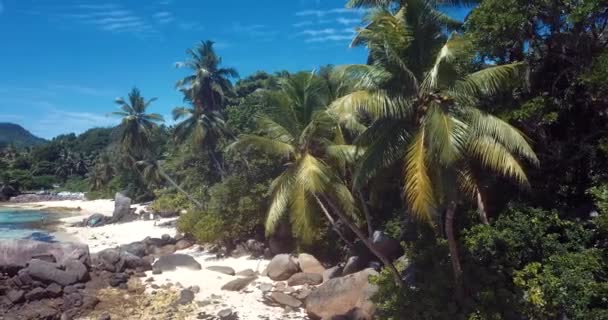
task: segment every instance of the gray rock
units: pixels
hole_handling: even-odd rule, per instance
[[[306,299],[312,292],[313,291],[308,288],[304,288],[300,290],[296,296],[296,298],[302,301]]]
[[[182,239],[178,241],[177,241],[175,245],[175,249],[178,250],[183,250],[191,247],[195,244],[193,242],[187,239]]]
[[[76,276],[77,282],[81,282],[86,281],[89,279],[89,275],[87,267],[81,262],[77,260],[68,260],[64,265],[67,272]]]
[[[115,193],[115,207],[112,216],[113,220],[116,222],[122,221],[132,213],[130,208],[132,200],[130,198],[119,192]]]
[[[164,234],[161,236],[161,240],[162,240],[164,245],[173,244],[174,244],[173,239],[169,234]]]
[[[46,290],[48,291],[55,296],[59,296],[62,292],[63,291],[61,286],[55,283],[53,283],[48,286],[47,286]]]
[[[344,277],[344,275],[348,275],[359,271],[366,267],[362,265],[362,260],[360,257],[356,256],[352,256],[347,260],[342,273]]]
[[[195,297],[195,293],[190,290],[186,289],[184,289],[180,291],[180,296],[177,301],[179,304],[184,305],[190,304],[194,299]]]
[[[377,261],[372,261],[368,263],[368,268],[374,269],[375,270],[379,272],[382,268],[382,263],[381,263]]]
[[[147,252],[146,250],[147,248],[146,244],[140,241],[136,241],[138,242],[134,242],[124,245],[120,246],[120,250],[131,254],[141,258],[145,256]]]
[[[238,318],[237,314],[235,313],[230,309],[224,309],[220,311],[219,311],[217,315],[220,320],[237,320]]]
[[[126,284],[129,279],[129,277],[127,274],[123,273],[115,273],[117,274],[112,274],[109,279],[109,282],[110,286],[115,287],[117,287],[121,285],[122,284]]]
[[[332,319],[335,317],[346,316],[355,309],[359,315],[365,315],[364,319],[373,319],[375,311],[375,306],[371,300],[372,296],[377,292],[377,286],[369,283],[369,277],[378,274],[374,269],[368,269],[343,277],[332,279],[324,283],[311,293],[306,299],[306,309],[311,318]]]
[[[321,263],[312,255],[304,253],[303,253],[298,256],[299,266],[303,273],[316,273],[322,275],[325,270],[325,269]]]
[[[112,248],[108,248],[101,251],[95,255],[94,264],[99,268],[111,272],[120,272],[124,271],[125,266],[124,264],[124,260],[121,259],[121,254],[120,250]]]
[[[250,239],[246,241],[246,246],[248,250],[253,257],[259,257],[264,255],[265,245],[261,242],[254,239]]]
[[[269,283],[261,283],[260,286],[260,290],[263,292],[268,292],[272,290],[273,289],[273,285]]]
[[[228,275],[234,276],[236,274],[234,269],[230,267],[222,266],[210,266],[206,268],[208,270],[221,273]]]
[[[257,276],[256,272],[251,269],[246,269],[236,273],[237,276],[250,277],[252,277]]]
[[[332,267],[325,270],[323,274],[323,280],[324,282],[329,280],[332,279],[342,276],[342,267],[338,265],[333,267]]]
[[[145,271],[152,270],[152,266],[148,260],[139,257],[135,255],[125,251],[121,251],[120,254],[121,259],[124,260],[124,265],[126,269],[138,270]]]
[[[103,313],[103,314],[99,316],[98,320],[111,320],[111,318],[110,314],[106,313]]]
[[[403,254],[403,249],[401,246],[399,241],[394,239],[389,236],[384,232],[380,231],[374,231],[372,238],[372,242],[378,251],[379,251],[385,256],[392,260],[396,259]]]
[[[287,254],[281,254],[275,256],[270,262],[267,267],[267,273],[269,278],[276,281],[281,281],[289,279],[291,276],[299,271],[297,264],[293,260],[291,256]]]
[[[11,290],[6,293],[6,296],[11,303],[15,304],[20,302],[23,300],[25,293],[23,290]]]
[[[191,270],[201,270],[202,268],[200,264],[191,256],[183,254],[168,254],[170,255],[161,256],[153,265],[153,270],[168,271],[174,271],[177,267],[190,269]]]
[[[30,291],[25,294],[25,298],[27,301],[31,301],[44,299],[49,298],[54,298],[60,295],[56,293],[47,289],[39,288],[41,287],[36,287]]]
[[[90,216],[83,221],[84,226],[91,227],[99,227],[104,225],[109,221],[109,217],[99,213],[97,213]]]
[[[302,302],[299,300],[293,297],[288,295],[281,292],[273,292],[270,297],[277,303],[283,306],[288,306],[294,308],[298,308],[302,306]]]
[[[26,270],[30,276],[34,279],[39,280],[46,283],[50,283],[54,282],[64,286],[70,285],[78,282],[78,275],[60,269],[59,265],[38,260],[33,259],[35,260],[31,260]]]
[[[244,289],[245,288],[257,278],[255,277],[249,277],[245,278],[238,278],[227,283],[223,286],[221,288],[222,290],[231,291],[240,291]]]
[[[323,278],[321,274],[313,273],[297,273],[293,275],[287,280],[287,284],[290,286],[298,286],[307,284],[310,285],[318,285],[322,283],[323,282]]]
[[[82,262],[86,265],[90,265],[90,257],[88,245],[67,242],[49,243],[39,241],[18,239],[0,241],[0,269],[16,268],[16,270],[24,268],[33,257],[43,255],[52,255],[57,263],[61,265],[68,260],[78,260]]]

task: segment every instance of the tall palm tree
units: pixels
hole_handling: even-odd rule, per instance
[[[355,161],[357,150],[356,146],[343,144],[344,140],[335,119],[326,112],[323,81],[313,73],[299,73],[283,79],[280,93],[269,93],[270,104],[277,108],[269,115],[260,117],[258,122],[262,135],[243,134],[228,148],[241,150],[253,147],[269,154],[283,159],[285,170],[271,183],[271,191],[273,196],[266,220],[266,233],[272,234],[283,216],[288,212],[296,235],[304,241],[311,241],[314,237],[319,218],[324,216],[341,238],[349,243],[348,239],[341,233],[332,214],[337,215],[378,258],[393,271],[396,281],[401,281],[397,271],[389,260],[377,250],[370,240],[356,225],[358,209],[353,196],[336,168],[341,164]]]
[[[140,173],[143,179],[150,183],[157,182],[156,176],[159,176],[163,178],[181,192],[197,206],[202,207],[201,203],[197,201],[164,172],[151,147],[151,141],[153,130],[156,129],[159,123],[164,121],[161,115],[153,113],[151,114],[146,113],[148,106],[157,99],[145,100],[138,89],[134,88],[129,95],[129,103],[126,103],[124,99],[120,98],[115,101],[121,106],[122,111],[112,113],[115,115],[122,116],[121,135],[122,146],[127,152],[128,157],[132,163],[134,169],[144,168]]]
[[[231,138],[233,136],[228,126],[227,126],[221,113],[211,109],[191,107],[176,107],[173,111],[174,120],[184,120],[177,124],[174,131],[176,140],[182,142],[190,137],[197,149],[207,151],[216,168],[223,176],[225,172],[217,147],[220,141],[223,137],[227,137]],[[194,104],[194,94],[192,90],[187,90],[183,89],[185,101]]]
[[[189,59],[183,62],[177,62],[176,67],[190,69],[193,73],[178,81],[176,85],[177,89],[183,89],[192,90],[193,104],[196,108],[217,111],[221,110],[224,106],[224,99],[226,95],[232,92],[232,85],[229,79],[238,77],[238,72],[233,68],[226,68],[220,67],[222,60],[216,53],[213,47],[214,41],[202,41],[193,49],[189,49],[185,52],[189,55]]]
[[[468,42],[455,34],[438,50],[424,53],[432,58],[432,65],[421,73],[413,67],[426,64],[419,61],[413,66],[408,57],[410,52],[419,50],[412,38],[418,37],[411,30],[422,30],[415,25],[429,23],[428,18],[409,21],[404,7],[395,13],[385,12],[377,13],[368,27],[359,31],[354,43],[363,43],[370,47],[373,65],[356,67],[365,70],[362,82],[376,83],[376,88],[356,91],[335,101],[331,108],[344,124],[358,130],[363,128],[361,116],[370,117],[374,120],[357,141],[366,147],[366,152],[359,165],[355,180],[355,187],[360,188],[380,169],[399,161],[403,163],[404,196],[409,207],[409,213],[420,220],[434,222],[445,209],[445,228],[455,280],[459,282],[462,274],[453,223],[460,195],[465,194],[474,199],[479,190],[473,170],[475,165],[513,180],[523,186],[527,186],[527,179],[522,165],[516,158],[522,158],[536,165],[538,161],[527,140],[519,131],[507,123],[478,109],[480,99],[520,84],[526,66],[520,63],[488,67],[474,73],[462,73],[455,62],[466,53]],[[394,86],[394,79],[409,79],[404,87]],[[430,15],[433,24],[438,21]],[[429,36],[424,31],[419,36]]]
[[[111,114],[122,117],[121,130],[121,140],[123,148],[134,158],[140,158],[144,156],[149,152],[149,148],[154,128],[160,123],[164,121],[161,115],[154,113],[146,113],[147,109],[156,99],[156,97],[146,101],[138,88],[133,88],[128,95],[128,101],[121,97],[116,99],[115,103],[119,105],[122,111],[114,112]]]

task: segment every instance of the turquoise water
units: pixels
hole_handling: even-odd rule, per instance
[[[42,241],[53,242],[53,237],[45,228],[45,224],[50,220],[51,214],[46,212],[33,210],[23,210],[11,208],[0,208],[0,240],[7,239],[32,239]]]

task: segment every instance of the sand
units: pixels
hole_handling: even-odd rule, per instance
[[[221,291],[221,287],[237,277],[206,270],[207,266],[224,266],[231,267],[237,272],[248,269],[261,273],[270,261],[261,259],[253,260],[248,257],[238,258],[215,259],[214,255],[201,251],[196,246],[179,252],[191,255],[202,265],[203,270],[188,270],[182,269],[157,275],[152,275],[150,270],[146,276],[155,278],[154,282],[147,283],[147,291],[152,292],[151,284],[155,284],[160,286],[169,283],[175,284],[179,283],[185,288],[198,285],[200,292],[196,294],[195,301],[204,302],[198,311],[212,315],[216,315],[219,311],[228,308],[238,313],[240,320],[252,320],[309,319],[303,310],[287,313],[280,307],[268,306],[262,302],[263,294],[259,287],[260,283],[273,283],[269,278],[261,276],[244,290],[240,292]],[[114,208],[114,200],[96,200],[92,201],[70,200],[19,204],[11,205],[15,207],[34,209],[47,209],[60,208],[63,212],[67,209],[77,209],[75,213],[61,219],[62,223],[60,230],[53,235],[61,241],[74,241],[88,244],[91,253],[133,242],[142,240],[146,237],[161,237],[164,233],[175,237],[177,230],[171,227],[159,227],[158,224],[172,220],[148,221],[140,220],[119,224],[114,224],[93,228],[68,226],[95,213],[111,216]],[[146,206],[132,205],[137,211],[142,210]],[[195,313],[192,319],[196,319]]]

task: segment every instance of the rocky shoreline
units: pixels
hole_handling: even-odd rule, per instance
[[[78,235],[84,244],[58,243],[49,244],[28,240],[0,241],[0,295],[0,313],[5,315],[3,319],[93,319],[240,319],[244,320],[315,319],[373,319],[375,311],[371,298],[378,288],[367,280],[372,275],[376,275],[380,265],[363,246],[355,245],[347,262],[336,265],[325,265],[310,254],[293,255],[271,241],[267,243],[252,239],[233,245],[231,249],[217,245],[197,245],[190,238],[177,234],[173,237],[167,233],[176,232],[174,227],[159,228],[156,221],[141,220],[149,215],[143,210],[135,214],[129,200],[113,200],[114,213],[89,214],[64,220],[73,235]],[[378,249],[394,259],[401,255],[399,244],[384,233],[375,232],[371,239]],[[134,242],[133,233],[148,233],[157,235]]]

